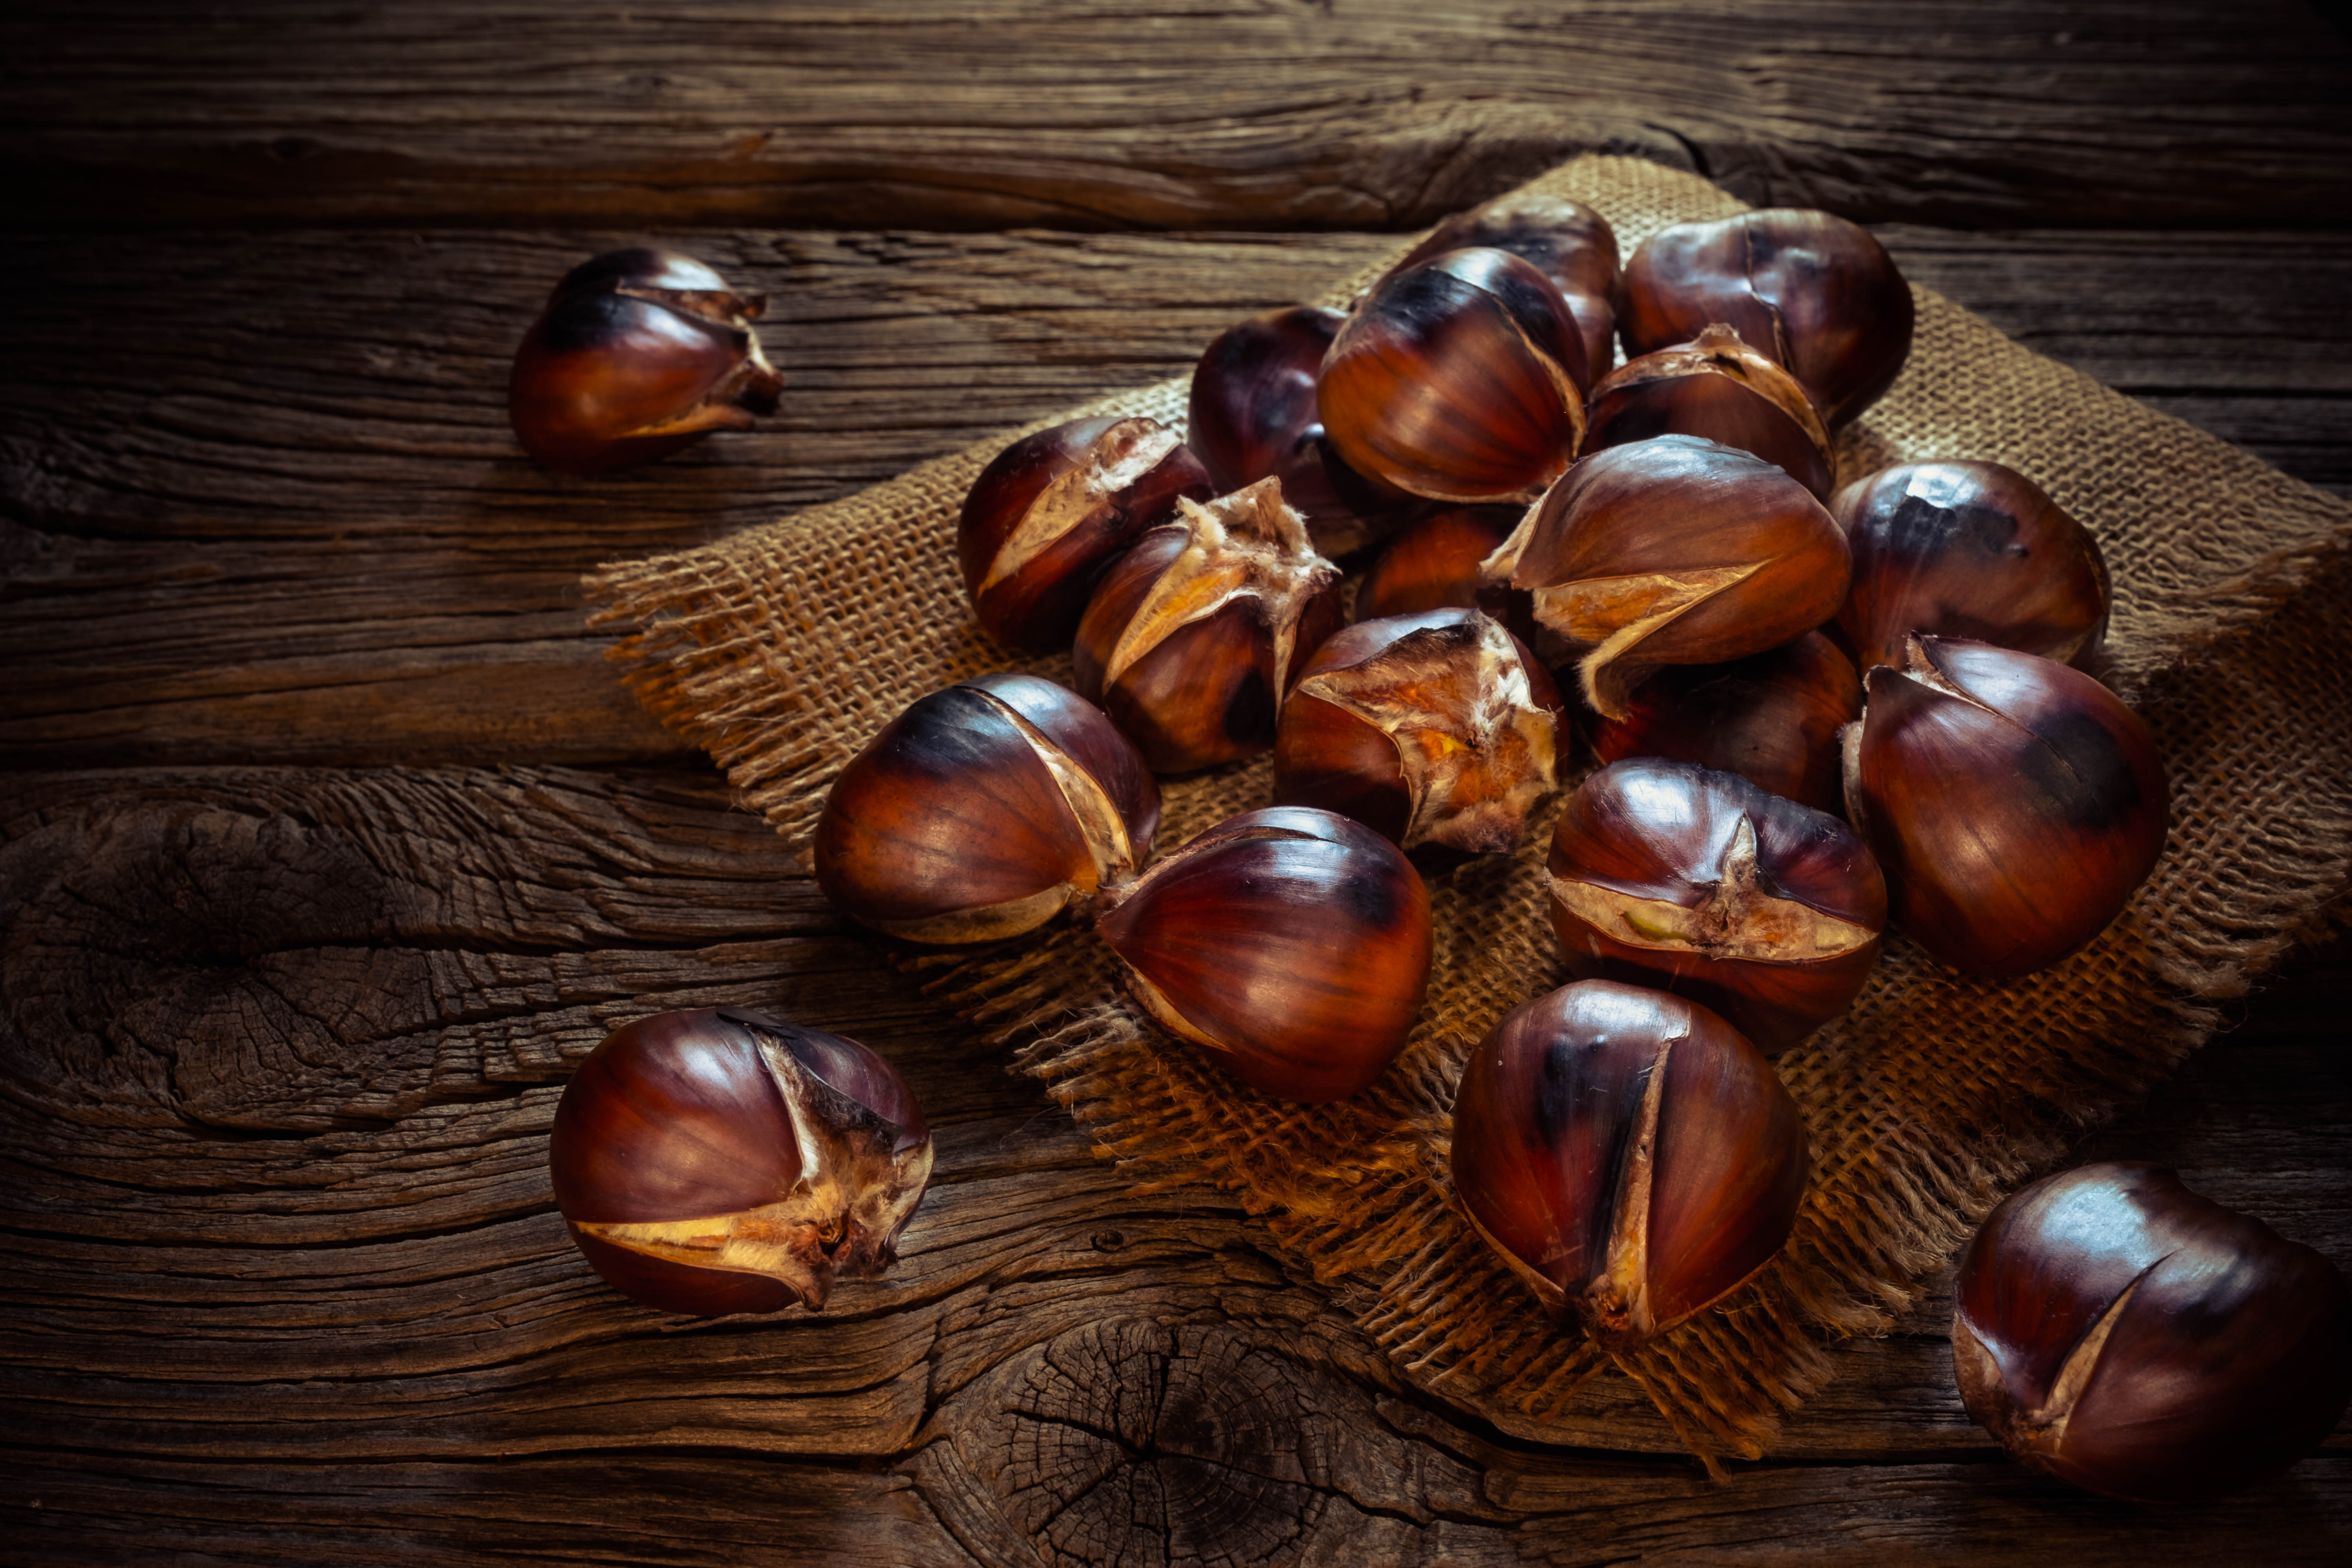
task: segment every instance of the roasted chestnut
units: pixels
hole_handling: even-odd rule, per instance
[[[1318,806],[1351,816],[1408,849],[1428,842],[1472,853],[1507,853],[1521,842],[1528,813],[1557,788],[1560,699],[1549,675],[1500,624],[1475,610],[1449,608],[1359,623],[1331,636],[1309,660],[1283,708],[1274,755],[1276,804]]]
[[[1549,1310],[1580,1325],[1606,1350],[1633,1349],[1738,1288],[1765,1267],[1788,1239],[1807,1184],[1808,1137],[1793,1100],[1758,1051],[1722,1018],[1685,999],[1608,981],[1588,979],[1522,1005],[1505,1016],[1468,1059],[1454,1104],[1451,1163],[1454,1185],[1473,1225]]]
[[[1888,906],[1885,880],[1871,852],[1844,821],[1767,792],[1740,775],[1660,757],[1613,762],[1588,777],[1563,804],[1546,867],[1551,912],[1565,963],[1577,976],[1610,978],[1685,995],[1714,1010],[1767,1054],[1784,1049],[1843,1012],[1864,985],[1878,952]]]
[[[824,1306],[836,1279],[877,1278],[895,1262],[897,1240],[922,1196],[932,1165],[932,1144],[922,1112],[890,1064],[859,1042],[735,1007],[662,1013],[616,1029],[583,1061],[557,1103],[549,1152],[554,1195],[576,1245],[602,1277],[631,1298],[669,1311],[709,1315]]]
[[[1835,478],[1832,442],[1802,386],[1775,362],[1748,346],[1729,326],[1710,325],[1692,342],[1648,353],[1617,369],[1593,386],[1587,401],[1586,453],[1664,434],[1694,435],[1748,451],[1785,469],[1818,499],[1828,501]]]
[[[1066,648],[1088,598],[1105,570],[1147,530],[1171,519],[1180,497],[1205,500],[1217,491],[1200,461],[1173,431],[1150,418],[1104,416],[1070,422],[1013,442],[983,468],[962,504],[958,529],[958,557],[967,591],[982,627],[1006,647],[1033,654]]]
[[[1836,621],[1864,667],[1899,662],[1905,637],[1912,632],[1971,638],[2082,666],[2095,655],[2105,630],[2110,600],[2109,575],[2093,537],[2032,480],[2001,464],[1981,460],[1948,460],[1888,468],[1843,488],[1832,502],[1832,512],[1846,533],[1853,564],[1852,583]]]
[[[1727,664],[1663,667],[1629,693],[1624,719],[1601,721],[1593,731],[1593,749],[1603,763],[1644,756],[1673,758],[1740,774],[1769,792],[1824,812],[1841,813],[1844,804],[1839,731],[1862,712],[1862,685],[1853,665],[1827,637],[1815,631],[1779,647]]]
[[[586,473],[623,468],[667,456],[716,429],[745,429],[774,407],[782,379],[765,357],[751,324],[765,309],[765,296],[737,294],[709,268],[682,253],[635,247],[597,257],[565,274],[518,348],[509,381],[509,416],[516,437],[535,459],[558,472]]]
[[[1151,531],[1105,577],[1083,616],[1072,657],[1079,692],[1097,701],[1158,772],[1184,772],[1255,755],[1272,746],[1280,701],[1316,647],[1345,621],[1339,571],[1314,551],[1299,516],[1283,502],[1278,480],[1267,479],[1205,505],[1181,500],[1179,523]]]
[[[1429,898],[1417,872],[1396,847],[1361,824],[1329,812],[1300,807],[1270,807],[1241,814],[1202,832],[1124,887],[1106,891],[1096,930],[1124,963],[1129,990],[1150,1016],[1244,1082],[1282,1099],[1315,1103],[1343,1098],[1367,1087],[1399,1053],[1423,1005],[1432,951]]]
[[[1318,552],[1334,558],[1348,554],[1392,531],[1416,503],[1414,499],[1351,470],[1332,447],[1318,417],[1315,384],[1321,362],[1344,317],[1338,310],[1302,306],[1264,313],[1228,330],[1212,341],[1194,368],[1188,396],[1188,442],[1222,495],[1270,477],[1279,479],[1286,502],[1301,514]]]
[[[950,687],[912,703],[845,767],[829,794],[814,829],[813,851],[818,887],[850,919],[890,935],[929,943],[969,942],[1019,934],[1130,875],[1148,855],[1160,815],[1160,793],[1141,756],[1099,711],[1054,682],[1021,674],[990,674]]]
[[[1559,638],[1575,662],[1586,701],[1604,718],[1624,719],[1632,688],[1660,665],[1725,663],[1792,640],[1827,621],[1845,595],[1849,564],[1843,535],[1817,500],[1782,469],[1749,453],[1689,436],[1665,436],[1592,453],[1551,488],[1482,570],[1487,584],[1530,592],[1535,623]],[[1555,666],[1564,660],[1540,644],[1537,652]]]
[[[1343,460],[1357,470],[1412,494],[1454,501],[1530,500],[1567,468],[1583,434],[1582,393],[1590,379],[1575,320],[1560,292],[1534,265],[1498,248],[1456,250],[1381,279],[1343,323],[1322,364],[1318,394],[1322,423]]]
[[[1750,346],[1781,364],[1801,383],[1833,433],[1885,395],[1908,355],[1916,309],[1910,290],[1888,252],[1867,230],[1847,220],[1819,211],[1780,208],[1748,212],[1723,220],[1671,225],[1640,245],[1626,264],[1620,297],[1619,327],[1629,360],[1696,339],[1710,324],[1725,323]]]
[[[2043,1179],[2005,1199],[1979,1229],[1958,1266],[1951,1334],[1958,1388],[1969,1413],[2019,1462],[2094,1492],[2149,1502],[2210,1499],[2285,1469],[2329,1434],[2352,1397],[2352,1289],[2328,1258],[2188,1189],[2169,1168],[2135,1161],[2089,1165]]]
[[[1465,506],[1436,510],[1403,527],[1382,548],[1358,584],[1354,615],[1360,621],[1446,607],[1475,607],[1480,583],[1479,565],[1502,543],[1521,515],[1521,508]]]
[[[1559,288],[1575,317],[1591,376],[1602,375],[1614,359],[1614,297],[1621,279],[1617,240],[1609,222],[1595,209],[1569,198],[1517,190],[1448,217],[1391,268],[1391,273],[1417,266],[1454,249],[1486,247],[1507,250],[1532,263]]]
[[[1876,854],[1890,885],[1897,924],[1932,957],[1955,968],[1996,978],[2025,974],[2069,955],[2105,931],[2153,868],[2165,844],[2168,792],[2165,772],[2147,728],[2118,698],[2088,675],[2046,658],[1958,638],[1909,637],[1901,663],[1867,671],[1864,718],[1845,732],[1844,766],[1849,816]]]

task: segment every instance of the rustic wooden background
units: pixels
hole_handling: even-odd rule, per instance
[[[686,545],[832,497],[1097,391],[1180,374],[1214,331],[1320,287],[1406,229],[1589,148],[1635,152],[1706,174],[1748,200],[1820,204],[1876,224],[1907,271],[2032,345],[2340,493],[2352,493],[2352,54],[2341,26],[2306,5],[1805,1],[1454,5],[1404,0],[593,5],[546,3],[163,5],[21,0],[0,23],[0,147],[13,234],[0,250],[0,1559],[11,1563],[1473,1563],[1970,1559],[2077,1564],[2352,1560],[2352,1430],[2282,1479],[2207,1509],[2133,1508],[2066,1493],[2001,1461],[1952,1394],[1940,1290],[1887,1337],[1839,1347],[1840,1380],[1791,1420],[1773,1457],[1709,1483],[1629,1388],[1596,1385],[1579,1447],[1533,1447],[1410,1387],[1350,1324],[1353,1298],[1306,1279],[1217,1193],[1132,1199],[1045,1098],[844,926],[710,768],[634,710],[584,626],[577,577],[597,563]],[[544,1180],[545,1130],[571,1063],[622,1019],[730,999],[860,1036],[902,1066],[939,1128],[940,1172],[895,1275],[812,1316],[690,1323],[632,1306],[600,1285],[568,1247]],[[768,342],[790,380],[778,418],[646,471],[595,482],[551,479],[517,453],[503,418],[506,362],[551,280],[589,253],[650,237],[772,295]],[[2290,962],[2210,1049],[2083,1151],[2173,1161],[2194,1184],[2352,1265],[2352,965],[2340,938]]]

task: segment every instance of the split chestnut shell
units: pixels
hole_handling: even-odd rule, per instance
[[[1144,532],[1173,516],[1179,496],[1205,500],[1215,491],[1206,470],[1173,431],[1147,417],[1076,420],[1018,439],[990,461],[969,491],[959,516],[958,555],[963,580],[982,628],[1004,647],[1033,654],[1066,648],[1090,595],[1107,568]]]
[[[2153,868],[2166,840],[2168,792],[2164,768],[2147,728],[2119,699],[2089,675],[2045,658],[1963,639],[1912,637],[1900,667],[1879,666],[1867,672],[1864,716],[1845,732],[1844,767],[1849,816],[1872,847],[1888,879],[1897,925],[1937,961],[1975,974],[2006,978],[2031,973],[2070,955],[2103,932]]]
[[[1160,814],[1160,794],[1142,758],[1097,710],[1053,682],[1021,674],[991,674],[942,689],[913,703],[848,763],[832,788],[814,833],[814,870],[820,888],[844,914],[886,934],[934,944],[975,942],[1019,934],[1129,876],[1148,854]]]
[[[1692,342],[1654,351],[1623,364],[1596,384],[1588,398],[1585,453],[1665,434],[1694,435],[1748,451],[1782,468],[1825,503],[1832,494],[1835,467],[1832,438],[1800,383],[1769,358],[1748,346],[1730,327],[1713,323]]]
[[[1472,853],[1507,853],[1521,842],[1529,812],[1557,788],[1557,760],[1564,730],[1557,715],[1561,701],[1550,676],[1499,623],[1473,609],[1443,609],[1358,623],[1328,638],[1310,660],[1284,707],[1275,750],[1275,798],[1278,804],[1321,806],[1356,818],[1407,849],[1429,842]]]
[[[600,256],[566,273],[519,346],[509,384],[509,417],[517,437],[532,457],[552,470],[577,473],[598,472],[650,461],[681,449],[714,429],[746,429],[775,405],[782,378],[764,356],[751,323],[765,310],[765,296],[735,293],[715,271],[689,256],[652,247],[632,247]]]
[[[932,1165],[932,1145],[924,1118],[904,1083],[883,1058],[854,1040],[732,1007],[671,1012],[641,1019],[617,1029],[583,1060],[562,1093],[553,1121],[549,1163],[555,1197],[577,1247],[603,1277],[632,1298],[671,1311],[703,1314],[773,1311],[797,1303],[821,1309],[837,1279],[877,1277],[894,1262],[897,1240],[921,1198]]]
[[[1820,501],[1783,470],[1752,454],[1690,436],[1663,436],[1589,455],[1551,488],[1482,570],[1487,584],[1528,592],[1537,626],[1566,644],[1588,704],[1607,719],[1626,717],[1630,689],[1658,666],[1727,662],[1789,642],[1829,620],[1846,593],[1850,564],[1845,539]],[[1537,652],[1555,665],[1562,661],[1540,643]]]
[[[1382,279],[1357,306],[1333,342],[1321,368],[1318,396],[1323,426],[1349,466],[1397,489],[1433,499],[1459,501],[1530,500],[1567,468],[1583,435],[1582,393],[1590,379],[1575,320],[1559,289],[1532,264],[1502,249],[1482,247],[1454,251]]]
[[[1276,806],[1244,813],[1201,833],[1127,886],[1107,893],[1096,930],[1126,965],[1128,988],[1151,1018],[1247,1084],[1282,1099],[1316,1103],[1344,1098],[1368,1086],[1400,1052],[1423,1005],[1432,952],[1429,899],[1421,878],[1395,845],[1351,819],[1318,809]]]
[[[1315,551],[1300,517],[1284,503],[1278,480],[1267,479],[1204,505],[1181,500],[1179,522],[1150,531],[1107,575],[1086,609],[1072,654],[1076,689],[1102,709],[1157,772],[1186,772],[1259,754],[1274,743],[1279,706],[1308,655],[1345,622],[1339,570]]]
[[[2094,538],[2031,479],[2001,464],[1980,460],[1950,460],[1889,467],[1842,489],[1832,501],[1832,512],[1846,533],[1854,565],[1848,595],[1835,619],[1864,668],[1900,662],[1905,637],[1911,633],[1973,638],[2083,667],[2095,653],[2106,627],[2110,597],[2109,576]]]
[[[1862,226],[1822,211],[1780,208],[1747,212],[1722,220],[1671,225],[1643,243],[1627,262],[1621,292],[1620,331],[1630,358],[1695,339],[1712,323],[1727,323],[1748,344],[1782,364],[1804,387],[1833,433],[1884,395],[1908,356],[1916,309],[1909,287],[1883,245]]]
[[[2171,1170],[2146,1163],[2109,1163],[2061,1173],[2018,1192],[1994,1209],[1966,1250],[1956,1282],[1951,1335],[1958,1384],[1968,1411],[2020,1462],[2095,1492],[2140,1500],[2208,1500],[2284,1469],[2328,1434],[2352,1396],[2352,1293],[2342,1273],[2322,1255],[2188,1189]]]
[[[1659,757],[1616,762],[1590,775],[1566,800],[1546,865],[1553,922],[1570,973],[1656,987],[1696,1000],[1717,1012],[1767,1054],[1782,1050],[1843,1012],[1862,988],[1876,958],[1886,917],[1886,887],[1876,862],[1854,831],[1834,816],[1774,795],[1738,775]]]
[[[1582,1326],[1605,1350],[1632,1350],[1732,1291],[1767,1266],[1788,1239],[1808,1183],[1808,1139],[1795,1102],[1763,1058],[1736,1030],[1706,1008],[1680,998],[1609,981],[1589,980],[1557,990],[1506,1014],[1467,1062],[1453,1109],[1453,1183],[1475,1226],[1549,1310]]]

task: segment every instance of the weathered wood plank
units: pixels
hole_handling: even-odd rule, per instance
[[[594,247],[634,236],[345,234],[27,239],[10,251],[9,355],[21,373],[0,383],[0,756],[20,765],[282,762],[660,761],[682,752],[628,700],[584,626],[577,576],[599,562],[688,545],[872,483],[927,458],[1106,389],[1183,373],[1206,338],[1245,314],[1309,294],[1381,252],[1380,237],[708,234],[673,237],[774,300],[768,337],[789,379],[777,420],[631,476],[577,481],[547,477],[514,450],[502,412],[505,363],[547,281]],[[2246,444],[2315,482],[2352,488],[2352,329],[2336,302],[2352,293],[2352,252],[2325,237],[2288,234],[1970,235],[1901,226],[1888,236],[1911,275],[1981,310],[2021,341]],[[119,302],[154,297],[170,278],[170,330]]]
[[[1185,7],[1118,0],[1076,8],[995,0],[868,8],[719,0],[688,8],[585,9],[530,0],[379,6],[17,5],[0,32],[0,158],[30,211],[79,222],[716,223],[851,226],[1392,227],[1429,222],[1583,149],[1635,150],[1694,166],[1750,200],[1826,206],[1870,220],[2055,224],[2329,221],[2352,192],[2345,42],[2306,4],[2000,0],[1887,8],[1860,0],[1430,6],[1407,0],[1237,0]]]

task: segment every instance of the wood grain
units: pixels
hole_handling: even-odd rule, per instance
[[[2314,8],[2293,0],[2080,2],[2057,12],[2035,0],[1892,8],[1854,0],[1652,5],[1496,3],[1434,8],[1408,0],[1229,0],[1181,8],[1143,0],[1042,8],[1021,0],[933,0],[879,8],[729,0],[622,11],[520,0],[218,6],[192,26],[184,6],[46,2],[16,6],[0,32],[0,158],[32,214],[98,224],[290,222],[688,223],[866,227],[1409,227],[1509,187],[1581,150],[1632,151],[1693,168],[1754,203],[1822,205],[1864,220],[2021,225],[2331,222],[2352,196],[2352,128],[2340,90],[2347,46]]]
[[[516,1550],[650,1563],[727,1551],[763,1563],[819,1543],[839,1562],[1601,1562],[1717,1545],[1729,1510],[1752,1556],[1896,1562],[1960,1542],[2021,1556],[2061,1543],[2093,1563],[2124,1563],[2149,1525],[1997,1464],[1950,1390],[1939,1296],[1886,1339],[1840,1347],[1841,1378],[1793,1420],[1774,1459],[1706,1483],[1635,1390],[1597,1384],[1583,1415],[1596,1454],[1530,1446],[1414,1389],[1349,1323],[1353,1292],[1302,1279],[1255,1224],[1205,1190],[1133,1199],[1055,1106],[839,928],[772,836],[696,774],[268,768],[25,776],[0,821],[0,1166],[8,1172],[0,1279],[0,1506],[16,1535],[71,1558],[145,1531],[243,1562],[372,1562],[425,1549],[477,1559]],[[827,1313],[694,1322],[633,1306],[601,1285],[568,1244],[545,1187],[545,1130],[569,1065],[622,1016],[731,998],[857,1033],[899,1064],[939,1128],[940,1171],[890,1277],[844,1289]],[[2339,1053],[2290,1038],[2208,1055],[2117,1139],[2178,1161],[2193,1179],[2342,1254],[2352,1075]],[[2283,1561],[2320,1561],[2352,1531],[2352,1434],[2282,1479],[2166,1527],[2179,1561],[2218,1561],[2252,1528]]]
[[[21,766],[289,763],[665,762],[685,754],[624,693],[585,624],[577,577],[601,562],[685,547],[878,481],[915,463],[1108,389],[1186,374],[1202,343],[1236,319],[1317,292],[1393,243],[1373,236],[662,234],[772,299],[766,335],[789,380],[775,420],[633,474],[587,481],[550,477],[520,455],[504,421],[504,368],[548,281],[588,251],[643,236],[341,233],[24,239],[8,253],[8,353],[23,373],[0,384],[0,658],[16,676],[0,692],[0,757]],[[2021,342],[2228,437],[2316,483],[2352,489],[2352,326],[2336,302],[2352,295],[2352,258],[2329,237],[2248,233],[1975,235],[1898,226],[1886,234],[1907,273],[1979,310]],[[168,331],[112,303],[142,294],[156,276],[173,279]]]

